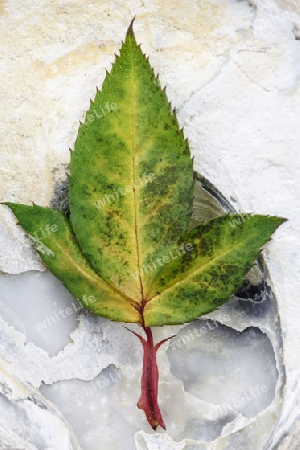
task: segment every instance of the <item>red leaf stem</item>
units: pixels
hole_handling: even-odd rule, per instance
[[[159,426],[166,429],[160,410],[158,403],[158,383],[159,377],[156,359],[157,351],[162,344],[174,336],[164,339],[155,345],[154,346],[152,332],[150,327],[143,327],[147,338],[145,339],[137,333],[126,328],[138,337],[143,347],[143,368],[141,382],[141,394],[137,406],[144,411],[148,422],[154,430]]]

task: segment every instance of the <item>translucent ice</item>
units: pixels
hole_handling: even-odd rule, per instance
[[[25,335],[27,340],[46,350],[50,355],[54,355],[61,351],[70,340],[70,332],[76,328],[78,324],[78,311],[81,309],[78,303],[64,287],[61,282],[48,271],[44,272],[30,272],[17,275],[0,274],[0,314],[5,321],[13,326],[19,331]]]

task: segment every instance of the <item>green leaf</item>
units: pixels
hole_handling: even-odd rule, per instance
[[[193,171],[189,148],[166,96],[165,91],[161,89],[148,61],[137,44],[131,28],[111,71],[106,77],[101,90],[91,104],[84,123],[80,127],[71,159],[69,184],[70,218],[74,232],[85,255],[99,275],[136,301],[141,302],[153,280],[151,273],[144,277],[140,269],[162,254],[165,246],[173,243],[187,228],[192,210],[193,188]]]
[[[69,203],[70,219],[58,211],[47,208],[7,203],[32,241],[46,266],[84,306],[98,315],[117,321],[140,323],[146,335],[146,339],[134,332],[142,342],[144,354],[143,361],[142,390],[138,407],[143,409],[152,428],[165,427],[157,400],[158,390],[158,371],[155,353],[164,340],[154,345],[151,326],[188,322],[219,307],[237,290],[258,255],[261,248],[285,219],[261,216],[242,216],[226,215],[209,220],[217,209],[222,213],[221,205],[216,206],[208,195],[196,195],[195,210],[198,219],[191,218],[194,186],[193,170],[188,143],[178,125],[177,119],[146,58],[136,43],[131,24],[120,53],[86,114],[84,123],[80,125],[74,149],[71,155],[69,186]],[[192,228],[200,220],[205,223]],[[197,198],[201,199],[201,205],[197,204]]]
[[[67,288],[80,302],[84,307],[92,311],[96,314],[116,321],[135,322],[140,322],[141,319],[132,301],[102,280],[97,275],[83,256],[77,244],[69,223],[68,219],[59,212],[48,208],[41,207],[36,205],[30,206],[20,204],[4,203],[5,205],[9,206],[18,219],[19,223],[28,234],[43,261],[49,270],[58,278],[62,281]]]
[[[257,257],[261,248],[269,239],[278,226],[286,220],[278,217],[254,216],[244,216],[242,221],[240,215],[226,215],[211,220],[191,230],[182,236],[178,243],[177,250],[172,249],[167,254],[169,261],[162,266],[156,284],[158,294],[148,301],[144,311],[144,322],[147,327],[164,324],[178,324],[191,321],[200,316],[216,309],[225,302],[238,288]],[[239,218],[241,222],[238,226],[235,217]]]
[[[137,322],[145,326],[181,323],[190,321],[217,308],[239,287],[262,247],[284,219],[274,217],[252,216],[239,226],[232,226],[234,216],[229,216],[213,219],[189,231],[193,196],[193,170],[188,143],[178,125],[177,119],[146,58],[137,44],[131,26],[117,58],[91,105],[84,122],[80,127],[71,158],[69,184],[69,198],[70,220],[57,211],[47,208],[6,203],[12,210],[27,233],[33,236],[43,231],[42,239],[35,239],[34,244],[46,265],[85,306],[97,314],[116,321]],[[194,250],[180,254],[180,248],[190,244]],[[168,258],[169,251],[177,251],[177,258]],[[58,228],[55,232],[46,233],[52,225]],[[93,296],[97,299],[93,302],[86,299]]]

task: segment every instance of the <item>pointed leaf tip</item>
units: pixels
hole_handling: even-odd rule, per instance
[[[130,36],[134,36],[133,28],[133,24],[135,20],[135,17],[134,17],[131,22],[128,28],[127,32],[126,37]]]

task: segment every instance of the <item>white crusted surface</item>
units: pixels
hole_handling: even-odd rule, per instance
[[[300,239],[300,159],[298,155],[300,138],[300,62],[300,42],[294,39],[300,28],[299,7],[290,1],[290,9],[282,9],[270,0],[258,0],[255,10],[246,2],[236,2],[232,0],[163,2],[157,1],[96,2],[62,1],[9,0],[0,4],[0,22],[2,45],[0,72],[2,81],[0,88],[1,108],[0,200],[48,205],[51,198],[55,182],[62,179],[69,160],[68,148],[73,146],[78,125],[94,94],[96,85],[100,86],[125,33],[131,18],[136,15],[135,34],[167,89],[168,96],[178,111],[178,116],[195,156],[195,168],[209,179],[240,211],[279,215],[290,219],[277,232],[265,253],[278,303],[284,342],[284,362],[287,376],[282,410],[277,424],[265,448],[296,449],[299,441],[299,410],[297,403],[300,393],[299,329]],[[108,364],[126,365],[116,347],[99,355],[95,350],[92,337],[98,325],[84,315],[65,350],[51,359],[44,350],[24,341],[24,336],[3,324],[5,358],[12,363],[14,377],[19,374],[21,363],[27,376],[26,381],[37,387],[42,379],[48,382],[73,378],[92,379]],[[1,209],[0,258],[2,270],[11,273],[43,269],[8,210],[3,205]],[[255,433],[250,437],[242,417],[235,418],[236,430],[242,428],[251,448],[261,448],[255,436],[266,442],[275,419],[276,408],[256,420]],[[175,444],[172,437],[148,434],[145,430],[136,435],[137,449],[183,449],[185,444]],[[216,447],[203,443],[203,449],[247,448],[223,435]],[[137,369],[139,357],[134,362]]]

